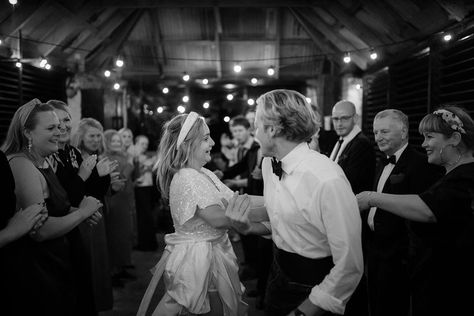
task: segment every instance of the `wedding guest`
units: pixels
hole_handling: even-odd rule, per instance
[[[92,118],[83,118],[79,123],[77,132],[72,136],[71,145],[79,150],[81,160],[91,162],[96,166],[89,165],[87,168],[92,170],[86,184],[86,194],[90,194],[103,202],[105,195],[109,188],[111,181],[111,174],[119,164],[103,156],[104,146],[103,127],[98,121]],[[81,232],[87,251],[90,257],[89,260],[91,266],[93,290],[96,312],[111,310],[113,305],[113,301],[107,241],[105,224],[104,220],[93,227],[86,225],[80,225]],[[104,216],[104,210],[100,209],[101,215]]]
[[[137,217],[137,224],[138,242],[135,248],[142,251],[153,251],[157,250],[158,245],[156,237],[156,202],[159,197],[159,193],[154,186],[152,169],[156,161],[156,157],[147,152],[149,144],[149,140],[147,136],[143,135],[138,135],[135,140],[135,148],[137,154],[134,159],[135,169],[135,202]]]
[[[121,285],[121,280],[133,278],[133,275],[126,270],[132,263],[131,255],[132,249],[132,226],[130,212],[132,207],[133,193],[133,185],[132,181],[133,165],[128,162],[127,155],[123,151],[123,145],[121,136],[116,130],[106,130],[104,134],[106,150],[105,151],[105,156],[114,161],[118,161],[118,168],[114,171],[119,173],[118,180],[111,183],[111,190],[107,193],[106,198],[107,213],[106,218],[106,227],[110,262],[112,273],[112,283],[116,285]]]
[[[166,235],[165,240],[167,245],[164,253],[155,270],[153,278],[144,296],[137,315],[145,315],[155,288],[163,274],[166,287],[165,293],[154,310],[154,315],[178,315],[187,314],[226,315],[233,316],[244,315],[246,304],[241,301],[242,286],[239,281],[237,259],[226,232],[230,223],[225,214],[226,209],[222,200],[230,200],[227,209],[235,207],[239,211],[244,211],[251,205],[248,196],[237,196],[217,178],[215,174],[203,166],[211,160],[210,152],[214,142],[210,136],[210,131],[203,118],[194,112],[176,116],[164,126],[164,133],[160,143],[157,166],[160,189],[164,198],[169,201],[175,229],[175,233]]]
[[[59,121],[51,106],[35,99],[20,107],[15,113],[9,128],[7,136],[2,148],[8,158],[15,181],[15,193],[18,207],[23,208],[33,204],[43,204],[46,217],[42,226],[32,230],[28,235],[12,243],[8,253],[2,265],[9,268],[2,271],[2,285],[8,289],[6,296],[2,296],[2,312],[9,315],[80,315],[79,287],[75,282],[75,272],[71,254],[75,251],[68,241],[68,234],[78,225],[94,214],[103,205],[94,197],[85,197],[79,205],[79,209],[71,209],[67,194],[60,184],[46,158],[58,150],[59,130]]]
[[[409,249],[407,223],[405,219],[391,213],[372,207],[369,212],[363,215],[363,224],[366,228],[367,234],[367,268],[370,312],[371,316],[392,316],[408,315],[410,297],[409,276]],[[426,156],[413,148],[408,142],[408,135],[409,125],[408,118],[403,112],[393,109],[388,109],[377,113],[374,119],[373,128],[375,140],[380,150],[384,155],[377,167],[375,184],[374,189],[378,192],[397,194],[417,194],[423,192],[441,176],[440,170],[435,166],[428,164]]]
[[[427,190],[419,194],[410,194],[404,195],[375,192],[363,192],[357,195],[360,210],[376,207],[378,212],[388,212],[409,220],[414,234],[410,236],[415,246],[411,272],[411,290],[412,316],[429,315],[471,315],[473,310],[471,300],[471,291],[466,290],[466,284],[471,284],[474,280],[474,252],[474,229],[473,208],[474,186],[474,122],[466,112],[457,106],[447,106],[425,116],[419,124],[419,131],[424,137],[423,147],[426,151],[429,163],[444,167],[446,174]],[[427,225],[431,225],[433,229],[427,230]],[[417,225],[424,222],[426,225]]]
[[[255,135],[261,146],[263,157],[262,172],[265,185],[264,190],[265,208],[262,215],[267,215],[271,224],[272,239],[275,245],[273,264],[267,287],[265,310],[265,315],[327,315],[324,313],[344,314],[346,304],[360,280],[363,272],[363,265],[361,243],[361,220],[357,210],[357,203],[348,181],[341,168],[327,157],[308,148],[307,141],[319,128],[316,116],[302,94],[289,90],[273,90],[257,98],[257,108],[255,125],[256,131]],[[248,220],[251,213],[228,211],[228,216],[242,233],[270,234],[269,224]]]

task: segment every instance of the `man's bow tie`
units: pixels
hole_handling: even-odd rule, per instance
[[[396,159],[395,155],[392,155],[387,158],[388,157],[384,157],[382,158],[382,162],[384,165],[385,166],[390,163],[395,165],[396,163]]]
[[[283,171],[281,165],[281,161],[278,161],[274,158],[272,158],[272,165],[273,173],[279,177],[279,180],[281,180],[282,175]]]

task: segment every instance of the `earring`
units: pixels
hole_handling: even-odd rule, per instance
[[[32,145],[32,140],[30,139],[28,139],[28,143],[27,148],[30,153],[31,153]]]

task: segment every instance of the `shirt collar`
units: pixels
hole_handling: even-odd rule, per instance
[[[361,129],[358,125],[354,125],[354,126],[350,133],[344,137],[343,138],[344,143],[348,143],[354,139],[361,131]]]
[[[311,151],[310,150],[307,143],[303,142],[299,144],[294,148],[286,155],[281,159],[283,171],[287,174],[291,174],[291,173],[298,165],[303,159],[306,155],[304,154]]]
[[[396,157],[396,161],[397,163],[399,159],[403,152],[406,148],[408,145],[408,141],[407,143],[394,153],[394,156]]]
[[[249,139],[247,141],[242,147],[246,149],[250,149],[251,148],[254,141],[254,138],[253,137],[249,137]]]

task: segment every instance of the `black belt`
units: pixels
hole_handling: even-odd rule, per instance
[[[305,257],[295,253],[288,252],[278,248],[274,244],[274,257],[276,262],[285,276],[289,278],[291,281],[312,286],[316,285],[322,282],[325,277],[327,276],[334,265],[332,256],[314,259]]]

